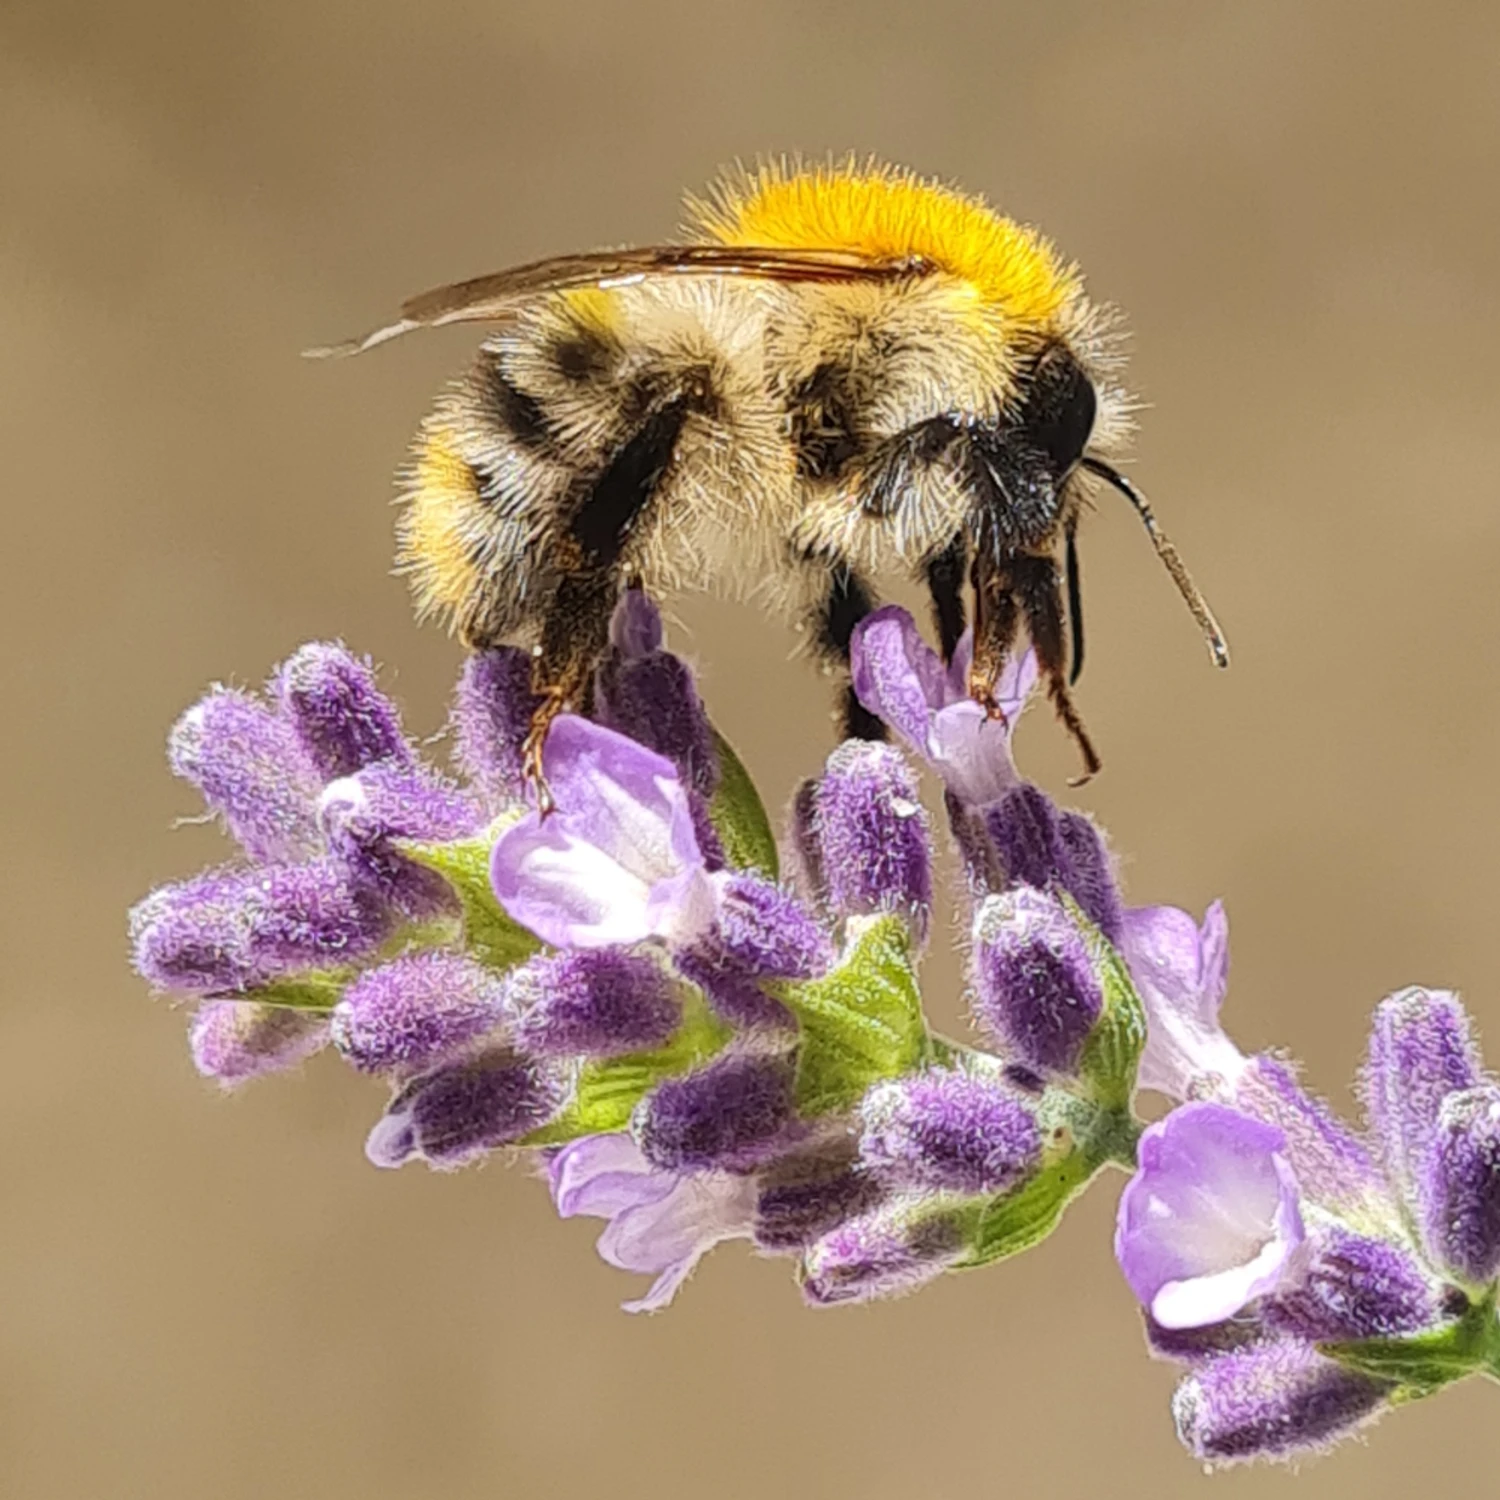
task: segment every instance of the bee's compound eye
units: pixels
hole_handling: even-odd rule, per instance
[[[1060,345],[1053,345],[1038,358],[1022,412],[1021,424],[1028,439],[1053,462],[1057,476],[1065,475],[1081,458],[1091,434],[1097,410],[1096,390],[1072,354]]]

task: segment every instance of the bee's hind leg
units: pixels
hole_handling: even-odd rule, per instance
[[[876,605],[870,586],[848,561],[821,551],[804,554],[802,562],[815,572],[819,584],[807,617],[815,654],[842,676],[839,720],[841,737],[877,741],[887,738],[885,724],[859,702],[849,680],[850,644],[855,627]]]

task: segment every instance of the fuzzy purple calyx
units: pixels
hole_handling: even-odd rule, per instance
[[[951,1069],[937,1069],[878,1085],[867,1094],[859,1109],[863,1126],[859,1151],[865,1167],[893,1185],[977,1195],[1007,1191],[1025,1179],[1041,1161],[1041,1132],[1032,1109],[1023,1098],[999,1082]]]
[[[229,833],[253,859],[275,862],[299,860],[318,852],[319,837],[313,810],[321,783],[291,724],[250,694],[216,687],[180,718],[169,737],[169,762],[174,773],[196,786],[210,809],[221,816]]]
[[[1389,1384],[1352,1371],[1319,1354],[1310,1344],[1291,1337],[1260,1341],[1204,1360],[1180,1383],[1172,1405],[1179,1437],[1188,1450],[1204,1462],[1223,1463],[1256,1459],[1291,1459],[1322,1449],[1378,1414],[1394,1388]]]
[[[375,894],[359,886],[337,862],[325,859],[294,865],[211,872],[153,893],[132,914],[135,968],[152,984],[166,991],[202,995],[244,990],[301,972],[343,966],[369,956],[391,929],[391,914]]]
[[[234,1000],[208,1000],[198,1007],[189,1030],[190,1050],[197,1072],[229,1089],[252,1079],[294,1067],[326,1044],[330,1033],[326,1016],[270,1005]]]
[[[860,1163],[855,1145],[844,1138],[787,1154],[772,1162],[758,1174],[753,1238],[761,1248],[777,1253],[802,1249],[846,1221],[871,1210],[888,1195],[882,1183]]]
[[[1387,1172],[1410,1206],[1415,1204],[1424,1163],[1445,1100],[1450,1094],[1479,1086],[1484,1081],[1481,1061],[1467,1012],[1453,993],[1414,987],[1393,994],[1380,1003],[1373,1018],[1362,1085],[1370,1125]]]
[[[332,1013],[335,1046],[354,1066],[365,1072],[407,1074],[425,1070],[504,1024],[509,1016],[502,977],[460,954],[441,951],[410,953],[364,973],[348,988]]]
[[[1069,1075],[1076,1070],[1085,1044],[1103,1010],[1103,990],[1086,941],[1075,920],[1053,895],[1026,886],[986,898],[975,914],[971,960],[972,1008],[976,1021],[1004,1044],[1010,1057],[1044,1073]]]
[[[524,791],[523,745],[541,699],[532,689],[533,660],[529,652],[517,647],[505,647],[472,654],[465,662],[455,692],[450,715],[457,763],[493,809],[520,800]]]
[[[315,643],[302,646],[273,676],[272,691],[320,778],[328,782],[381,762],[411,769],[416,766],[416,754],[404,735],[396,707],[378,690],[372,666],[339,644]]]
[[[1444,1100],[1420,1171],[1418,1201],[1425,1243],[1434,1259],[1461,1280],[1475,1286],[1488,1285],[1500,1275],[1500,1086],[1491,1082],[1451,1094]]]
[[[932,899],[932,852],[929,821],[921,804],[915,775],[899,751],[885,744],[850,739],[838,747],[829,758],[816,795],[821,864],[830,905],[843,916],[895,912],[907,919],[919,941],[925,939]]]
[[[804,1254],[801,1270],[803,1298],[813,1306],[830,1306],[902,1295],[912,1292],[944,1273],[965,1251],[961,1220],[952,1211],[917,1200],[897,1199],[846,1221],[817,1240]]]
[[[681,1173],[717,1168],[743,1168],[761,1159],[784,1134],[793,1117],[793,1069],[787,1057],[734,1050],[687,1074],[662,1081],[638,1106],[632,1129],[645,1157],[657,1168]]]
[[[1271,1328],[1317,1342],[1403,1337],[1433,1327],[1440,1319],[1439,1290],[1411,1253],[1402,1246],[1333,1226],[1315,1234],[1308,1245],[1308,1264],[1292,1286],[1282,1289],[1264,1305],[1264,1319]]]
[[[551,1065],[502,1047],[447,1064],[412,1081],[395,1097],[367,1140],[366,1154],[375,1165],[394,1168],[419,1155],[435,1168],[450,1169],[474,1161],[496,1148],[514,1143],[554,1119],[569,1097],[565,1076]]]
[[[605,1058],[639,1051],[666,1043],[682,1022],[682,1005],[673,982],[656,958],[620,948],[579,949],[535,958],[511,972],[506,990],[517,1015],[515,1036],[522,1049],[539,1056]]]

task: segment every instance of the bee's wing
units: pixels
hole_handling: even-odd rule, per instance
[[[883,280],[924,273],[930,267],[917,256],[894,260],[872,260],[856,253],[836,250],[766,248],[713,245],[648,247],[555,257],[431,290],[405,301],[399,319],[360,338],[305,351],[306,357],[321,358],[359,353],[411,331],[458,322],[495,322],[514,315],[528,299],[546,293],[586,287],[603,289],[634,284],[652,277],[680,275],[729,276],[785,282]]]

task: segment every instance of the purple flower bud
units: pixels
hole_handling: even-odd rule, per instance
[[[1280,1130],[1213,1102],[1184,1105],[1144,1131],[1138,1148],[1138,1169],[1119,1200],[1115,1252],[1128,1284],[1156,1322],[1168,1329],[1214,1325],[1232,1316],[1281,1284],[1305,1235],[1297,1182],[1284,1156],[1285,1138]]]
[[[1362,1083],[1369,1120],[1387,1172],[1410,1206],[1415,1204],[1422,1170],[1444,1100],[1448,1095],[1483,1083],[1482,1065],[1467,1015],[1455,994],[1411,987],[1385,998],[1375,1011]]]
[[[684,783],[704,798],[711,797],[719,780],[718,758],[709,722],[689,668],[680,658],[661,649],[661,624],[655,605],[639,590],[628,590],[617,607],[611,628],[612,648],[599,669],[596,687],[597,720],[674,762]]]
[[[861,1167],[852,1144],[846,1139],[777,1159],[759,1175],[754,1228],[754,1240],[763,1249],[773,1252],[800,1250],[849,1219],[873,1209],[886,1195],[879,1181]]]
[[[271,861],[295,860],[315,853],[320,846],[313,810],[320,784],[291,726],[259,701],[246,693],[216,688],[180,718],[169,738],[169,760],[174,773],[197,786],[209,808],[221,815],[230,833],[253,858]]]
[[[501,1025],[509,1015],[502,977],[461,955],[439,951],[412,953],[364,973],[348,989],[333,1011],[333,1038],[341,1053],[360,1070],[408,1074],[424,1070]]]
[[[524,790],[522,748],[540,699],[532,690],[532,654],[520,648],[506,647],[474,654],[466,660],[455,693],[451,714],[457,760],[466,774],[493,806],[520,800]]]
[[[1069,893],[1092,923],[1112,942],[1119,942],[1123,928],[1123,910],[1110,858],[1097,827],[1081,813],[1063,813],[1034,785],[1021,784],[983,812],[982,822],[999,866],[1008,881],[1044,890],[1057,886]]]
[[[975,915],[971,964],[973,986],[972,1007],[976,1021],[1003,1042],[1015,1059],[1046,1073],[1070,1074],[1076,1069],[1085,1043],[1103,1010],[1103,992],[1083,935],[1061,904],[1049,894],[1022,885],[1008,892],[986,898]]]
[[[758,978],[725,954],[714,933],[673,954],[675,966],[683,977],[700,988],[718,1014],[739,1029],[795,1030],[796,1023],[791,1011],[779,1000],[766,992]]]
[[[896,911],[908,918],[919,941],[925,938],[932,897],[932,855],[928,819],[920,802],[916,778],[901,753],[886,744],[852,740],[841,745],[830,755],[816,798],[822,865],[832,906],[843,915]]]
[[[260,1076],[292,1068],[322,1047],[328,1041],[329,1029],[326,1017],[284,1007],[232,1000],[204,1002],[194,1015],[190,1029],[190,1047],[195,1066],[200,1073],[228,1089]]]
[[[824,1306],[865,1301],[909,1293],[935,1279],[963,1255],[965,1248],[961,1219],[953,1212],[920,1200],[896,1200],[845,1222],[818,1240],[806,1251],[802,1265],[803,1297],[813,1305]]]
[[[1310,1263],[1295,1285],[1282,1290],[1265,1304],[1264,1317],[1271,1328],[1315,1342],[1402,1337],[1431,1327],[1440,1319],[1437,1291],[1414,1257],[1399,1246],[1340,1228],[1331,1228],[1314,1237]]]
[[[598,948],[537,957],[512,972],[507,994],[520,1015],[515,1036],[522,1049],[539,1056],[578,1057],[613,1057],[657,1046],[667,1041],[681,1024],[682,1008],[673,982],[655,959],[618,948]]]
[[[376,1166],[395,1167],[420,1154],[435,1169],[457,1168],[496,1148],[518,1140],[554,1119],[566,1102],[569,1090],[556,1067],[502,1048],[446,1065],[411,1082],[395,1097],[367,1140],[366,1154]]]
[[[455,901],[450,885],[439,875],[407,859],[391,841],[398,839],[444,842],[472,836],[483,823],[482,815],[469,794],[424,771],[379,764],[329,783],[319,801],[319,818],[330,852],[345,865],[354,879],[380,893],[407,916],[418,918],[454,909]]]
[[[1393,1389],[1390,1385],[1356,1373],[1317,1353],[1310,1344],[1294,1339],[1274,1339],[1210,1358],[1194,1369],[1180,1384],[1172,1404],[1179,1437],[1190,1452],[1203,1461],[1225,1463],[1241,1460],[1294,1458],[1327,1446],[1377,1414]]]
[[[1363,1141],[1323,1102],[1304,1090],[1291,1066],[1281,1059],[1259,1054],[1238,1072],[1229,1091],[1236,1108],[1278,1127],[1285,1136],[1284,1153],[1305,1193],[1323,1206],[1361,1220],[1395,1223],[1396,1217],[1387,1186]]]
[[[786,1058],[731,1050],[691,1073],[661,1082],[638,1106],[633,1130],[645,1156],[655,1166],[668,1171],[695,1171],[715,1167],[733,1168],[749,1166],[784,1135],[793,1115],[793,1068]]]
[[[308,644],[299,649],[279,670],[273,680],[273,692],[320,776],[331,781],[382,761],[410,769],[416,766],[416,756],[405,738],[395,706],[377,690],[372,667],[338,644]]]
[[[1242,1313],[1228,1319],[1199,1327],[1178,1329],[1164,1327],[1153,1318],[1148,1309],[1143,1309],[1143,1323],[1149,1350],[1153,1356],[1180,1363],[1195,1364],[1210,1356],[1245,1347],[1264,1339],[1266,1330],[1262,1318],[1252,1313]]]
[[[861,1106],[863,1129],[859,1152],[866,1167],[894,1185],[978,1195],[1005,1191],[1025,1179],[1040,1162],[1041,1136],[1035,1116],[1019,1096],[999,1083],[955,1070],[933,1069],[928,1072],[884,1083],[870,1090]]]
[[[1460,1279],[1480,1287],[1500,1276],[1500,1085],[1488,1084],[1450,1094],[1442,1104],[1420,1180],[1418,1196],[1425,1241],[1433,1257]]]
[[[301,971],[340,967],[369,955],[389,932],[390,917],[374,894],[359,887],[331,860],[318,860],[299,865],[262,867],[240,871],[211,871],[182,884],[160,889],[138,907],[132,919],[137,970],[151,983],[166,990],[202,994],[241,990]]]
[[[825,972],[835,957],[831,940],[807,909],[793,896],[762,876],[747,872],[732,872],[718,878],[718,939],[725,957],[751,974],[774,978],[809,978]]]

